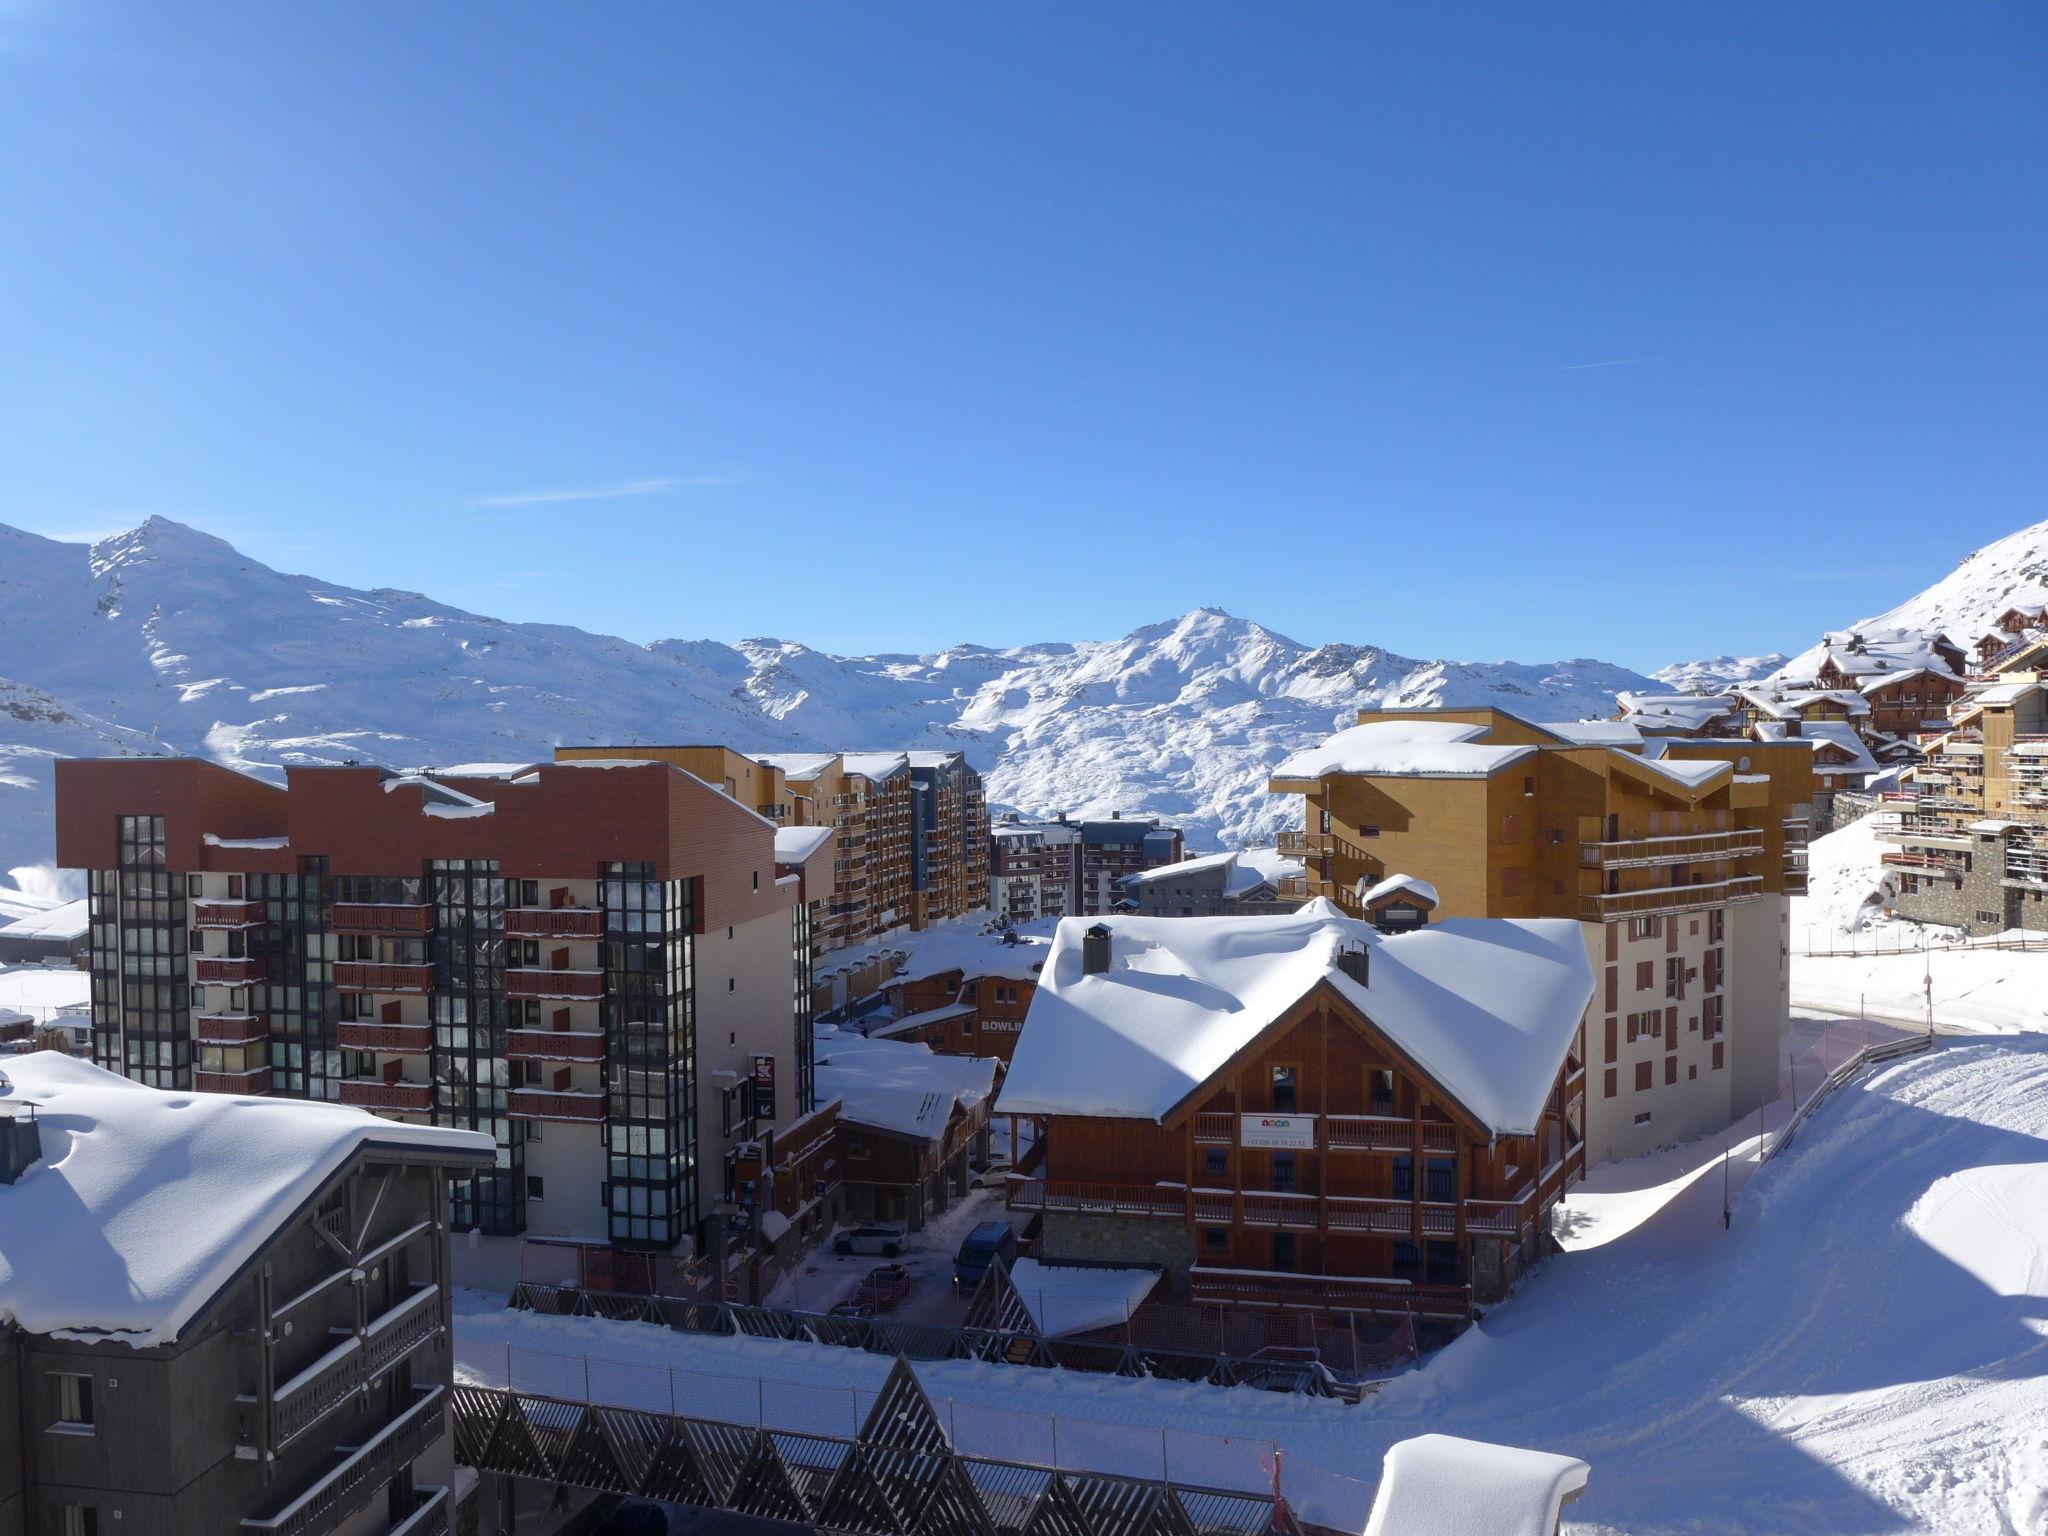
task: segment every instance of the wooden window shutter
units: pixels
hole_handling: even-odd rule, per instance
[[[1605,983],[1605,1007],[1610,1012],[1616,1009],[1618,996],[1618,975],[1616,967],[1610,966],[1606,968]]]
[[[1616,1096],[1618,1085],[1618,1069],[1610,1067],[1605,1070],[1603,1086],[1603,1097],[1611,1099]]]
[[[1617,1058],[1617,1039],[1618,1029],[1616,1017],[1610,1016],[1605,1019],[1605,1061],[1611,1065]]]

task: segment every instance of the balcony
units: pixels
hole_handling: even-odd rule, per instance
[[[190,904],[191,927],[205,930],[239,930],[258,926],[266,920],[265,902],[249,900],[233,901],[198,900]]]
[[[265,1038],[268,1032],[267,1015],[259,1013],[201,1013],[194,1016],[194,1036],[199,1043],[222,1045],[242,1044]]]
[[[1179,1186],[1110,1184],[1022,1179],[1010,1181],[1007,1202],[1012,1209],[1184,1219],[1187,1209],[1185,1193]]]
[[[265,1536],[324,1536],[339,1530],[403,1469],[440,1438],[445,1429],[446,1389],[437,1385],[423,1392],[414,1403],[360,1445],[344,1448],[343,1459],[312,1485],[273,1516],[243,1518],[240,1529]]]
[[[1301,1229],[1315,1229],[1318,1225],[1318,1199],[1315,1195],[1291,1192],[1246,1190],[1241,1193],[1242,1223],[1249,1226]]]
[[[605,1056],[605,1034],[601,1031],[545,1030],[513,1029],[506,1032],[504,1054],[511,1059],[589,1063],[601,1062]]]
[[[1403,1314],[1464,1319],[1470,1315],[1470,1289],[1462,1285],[1412,1284],[1397,1280],[1199,1267],[1189,1270],[1192,1299],[1199,1304],[1226,1304]]]
[[[1885,851],[1880,856],[1880,862],[1886,866],[1902,868],[1916,872],[1960,875],[1963,871],[1959,861],[1932,854],[1923,854],[1898,851]]]
[[[392,963],[353,961],[340,961],[333,964],[333,984],[338,990],[409,995],[423,995],[433,990],[434,967],[425,963]]]
[[[391,1527],[386,1536],[445,1536],[450,1529],[448,1489],[444,1486],[416,1485],[415,1494],[421,1501],[416,1509]]]
[[[1344,1150],[1412,1153],[1415,1145],[1415,1121],[1405,1117],[1377,1115],[1330,1116],[1326,1144],[1331,1150]],[[1420,1125],[1422,1150],[1426,1153],[1454,1153],[1456,1149],[1456,1128],[1446,1122],[1425,1120]]]
[[[283,1451],[409,1356],[441,1335],[440,1290],[429,1284],[369,1322],[360,1335],[350,1333],[325,1354],[274,1390],[272,1413],[273,1450]]]
[[[1725,880],[1689,885],[1584,895],[1582,912],[1586,921],[1609,921],[1621,917],[1682,912],[1758,899],[1763,895],[1761,876],[1741,876]]]
[[[505,988],[507,997],[517,999],[596,1000],[604,995],[604,972],[596,970],[521,968],[507,970]]]
[[[377,1111],[400,1111],[425,1112],[431,1110],[432,1088],[429,1083],[402,1080],[388,1081],[376,1078],[349,1078],[340,1083],[340,1102],[345,1105]]]
[[[202,984],[244,985],[265,980],[267,976],[267,961],[260,955],[236,958],[220,957],[195,958],[192,966],[194,982]]]
[[[334,903],[329,910],[329,927],[336,932],[419,935],[429,932],[432,926],[433,907],[426,904],[393,904]]]
[[[426,1054],[431,1050],[432,1026],[427,1023],[381,1023],[362,1021],[349,1021],[339,1024],[337,1031],[337,1043],[342,1049],[390,1054]]]
[[[504,913],[506,935],[515,937],[601,939],[604,929],[604,913],[596,908],[564,907],[560,908],[511,908]]]
[[[601,1091],[527,1088],[513,1090],[508,1093],[507,1113],[510,1118],[548,1122],[593,1123],[604,1120],[605,1096]]]
[[[233,1094],[246,1096],[266,1094],[270,1084],[270,1069],[266,1066],[241,1072],[213,1072],[194,1070],[193,1085],[198,1092]]]
[[[1328,833],[1311,832],[1304,830],[1283,830],[1278,835],[1277,852],[1291,857],[1312,858],[1320,857],[1332,851],[1333,835]]]
[[[1581,864],[1603,868],[1642,867],[1748,857],[1764,852],[1764,835],[1761,829],[1737,829],[1726,831],[1581,843]]]

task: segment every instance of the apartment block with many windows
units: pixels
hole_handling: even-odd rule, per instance
[[[401,1120],[485,1131],[497,1147],[496,1167],[455,1186],[454,1224],[486,1237],[567,1236],[666,1252],[697,1238],[730,1183],[730,1154],[758,1131],[808,1113],[799,1045],[809,1014],[796,979],[811,967],[797,877],[778,866],[773,824],[696,778],[662,763],[616,759],[400,773],[370,767],[292,768],[282,789],[199,760],[69,760],[57,768],[58,858],[87,872],[93,919],[93,1054],[97,1063],[154,1086],[340,1101]]]
[[[1115,813],[1105,820],[1069,821],[1064,815],[1053,821],[1030,821],[1010,815],[990,829],[990,905],[1008,922],[1028,922],[1069,915],[1096,916],[1115,911],[1124,899],[1128,877],[1181,861],[1184,847],[1181,831],[1156,819]]]
[[[1494,710],[1360,713],[1360,723],[1280,764],[1271,789],[1303,797],[1304,828],[1281,836],[1281,850],[1306,861],[1308,891],[1360,915],[1372,886],[1397,873],[1434,886],[1443,916],[1562,917],[1578,921],[1600,985],[1588,1037],[1592,1082],[1584,1126],[1590,1161],[1624,1157],[1715,1130],[1776,1095],[1780,1043],[1789,1015],[1788,895],[1803,891],[1811,767],[1804,744],[1681,738],[1617,740],[1611,722],[1537,725]]]

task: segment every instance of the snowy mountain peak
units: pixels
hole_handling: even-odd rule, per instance
[[[50,758],[83,753],[167,751],[202,755],[255,772],[353,758],[402,765],[547,757],[556,743],[695,740],[754,750],[887,745],[965,750],[986,777],[991,802],[1031,812],[1153,810],[1180,820],[1196,850],[1271,838],[1291,808],[1263,791],[1267,766],[1374,704],[1442,706],[1495,703],[1541,719],[1609,715],[1616,691],[1651,686],[1635,672],[1598,662],[1466,663],[1409,659],[1370,645],[1305,646],[1254,621],[1208,605],[1107,641],[1050,641],[1004,649],[965,643],[937,653],[839,657],[788,639],[665,640],[646,646],[561,625],[508,623],[397,590],[360,591],[270,569],[212,535],[166,518],[86,546],[0,529],[0,676],[16,679],[0,701],[0,868],[48,860]]]

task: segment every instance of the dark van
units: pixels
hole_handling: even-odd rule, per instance
[[[1016,1257],[1016,1238],[1014,1230],[1005,1221],[989,1221],[976,1226],[964,1240],[955,1257],[953,1276],[956,1289],[967,1290],[979,1285],[994,1260],[999,1256],[1006,1265],[1013,1265]]]

